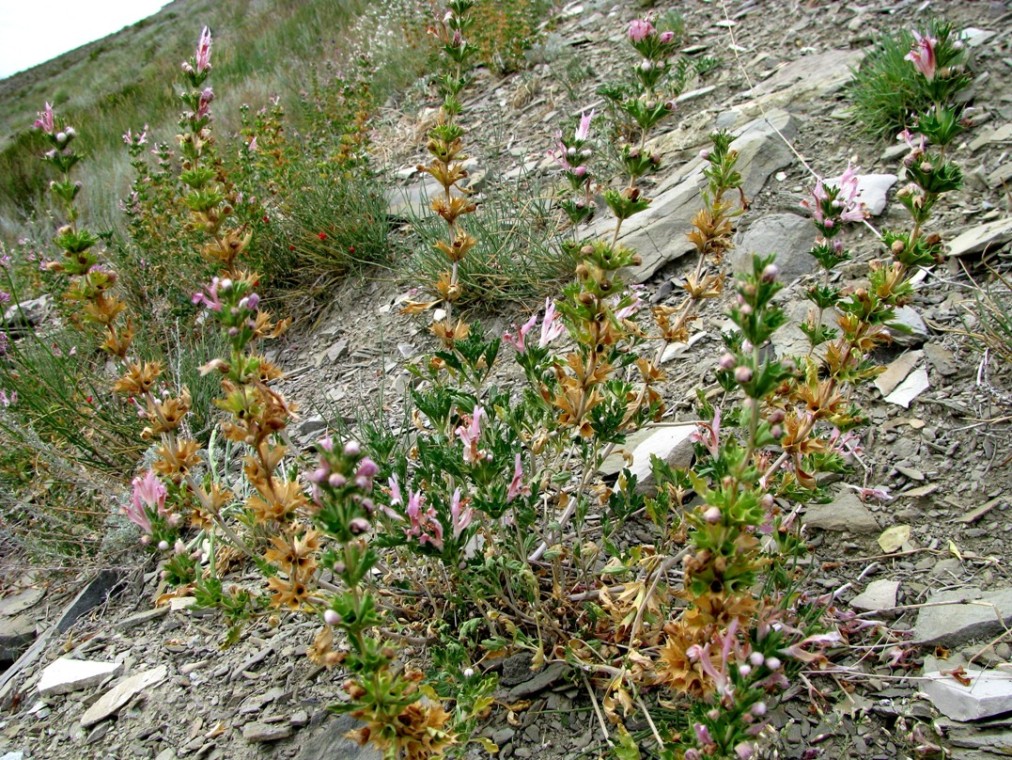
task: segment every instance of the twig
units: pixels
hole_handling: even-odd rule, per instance
[[[595,714],[596,714],[598,721],[606,742],[610,745],[611,743],[610,737],[604,717],[602,713],[595,694],[585,674],[581,674],[586,688],[590,696]]]
[[[665,745],[653,721],[649,711],[643,701],[641,697],[637,694],[636,699],[648,724],[659,747],[662,751],[665,749]]]

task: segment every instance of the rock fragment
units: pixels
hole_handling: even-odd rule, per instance
[[[60,657],[44,669],[37,686],[39,694],[44,696],[64,694],[97,686],[107,678],[119,675],[123,669],[123,663],[103,662],[73,659],[66,657]]]

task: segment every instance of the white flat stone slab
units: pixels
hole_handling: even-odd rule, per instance
[[[88,728],[115,714],[137,694],[163,681],[167,676],[167,666],[162,665],[157,667],[134,675],[122,681],[106,693],[81,716],[80,722],[83,727]]]
[[[110,676],[118,676],[122,671],[123,667],[122,663],[114,663],[75,659],[61,657],[46,667],[43,671],[37,686],[39,694],[43,696],[64,694],[97,686]]]

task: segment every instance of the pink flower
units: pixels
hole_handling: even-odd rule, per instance
[[[481,421],[484,411],[481,406],[476,405],[467,427],[461,426],[454,431],[464,444],[463,461],[468,464],[475,464],[489,457],[486,452],[479,450],[478,445],[481,433]]]
[[[53,108],[50,103],[46,101],[44,111],[37,113],[38,118],[34,123],[34,127],[50,135],[54,134],[55,128]]]
[[[409,527],[405,528],[405,536],[417,538],[420,545],[430,544],[440,551],[443,549],[443,528],[435,511],[431,506],[423,510],[424,502],[424,495],[420,492],[409,491],[408,502],[406,508],[406,514],[410,522]]]
[[[144,476],[139,476],[132,481],[133,490],[130,502],[123,510],[123,514],[132,522],[139,526],[146,535],[152,532],[151,515],[168,516],[164,506],[167,495],[167,490],[152,470],[148,470]]]
[[[511,502],[519,496],[530,494],[530,488],[523,481],[523,473],[521,455],[517,452],[515,458],[514,473],[507,492],[507,503]]]
[[[525,340],[527,335],[533,328],[537,322],[537,314],[535,314],[525,324],[520,327],[516,336],[509,332],[505,332],[503,336],[504,340],[514,346],[518,352],[523,353],[526,351],[526,344]]]
[[[821,649],[842,642],[842,637],[838,630],[826,633],[811,635],[791,646],[778,650],[781,654],[809,664],[826,660],[821,652],[812,653],[803,648],[807,645],[812,645]],[[770,661],[776,658],[768,658],[767,665],[771,670],[775,670]]]
[[[630,24],[628,31],[628,37],[634,44],[641,42],[656,31],[653,26],[648,20],[640,19],[635,19]]]
[[[835,200],[835,204],[842,209],[840,216],[841,221],[847,222],[864,220],[868,214],[868,210],[859,199],[859,182],[856,168],[849,165],[841,176],[839,183],[839,192]]]
[[[574,135],[574,139],[581,142],[586,141],[589,136],[590,128],[592,119],[595,113],[592,109],[590,113],[583,112],[577,129]]]
[[[248,151],[252,153],[257,151],[257,138],[255,135],[247,145]]]
[[[211,54],[212,38],[209,28],[205,26],[202,31],[195,54],[196,69],[197,73],[203,73],[211,68],[210,58]]]
[[[209,115],[209,108],[210,104],[214,99],[214,94],[212,88],[206,87],[200,94],[196,116],[198,119],[203,118]]]
[[[911,51],[905,56],[905,60],[911,61],[917,70],[929,81],[934,79],[936,68],[936,55],[935,50],[938,40],[926,35],[922,36],[917,31],[913,31],[914,43]]]
[[[857,491],[858,497],[862,502],[875,501],[882,503],[887,503],[893,500],[888,487],[862,487],[850,484],[843,484],[847,487]]]
[[[663,44],[670,44],[674,39],[674,31],[666,31],[661,33],[659,37],[659,41]]]
[[[717,406],[714,410],[714,415],[713,420],[709,423],[700,423],[695,432],[690,435],[690,440],[694,442],[702,443],[707,449],[711,456],[718,457],[720,452],[721,410]]]
[[[451,518],[451,523],[453,527],[453,535],[455,539],[471,524],[474,515],[473,510],[470,506],[462,506],[462,501],[460,489],[456,488],[452,497],[450,506]]]
[[[218,295],[218,288],[220,283],[218,277],[214,277],[210,285],[205,288],[204,292],[195,293],[191,300],[194,305],[203,305],[211,311],[218,312],[222,311],[222,304]]]
[[[549,297],[546,302],[545,314],[542,323],[540,340],[539,338],[539,348],[544,348],[560,336],[565,332],[565,327],[557,318],[556,310],[553,302]]]

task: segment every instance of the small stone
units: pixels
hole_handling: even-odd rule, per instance
[[[896,183],[898,177],[893,174],[866,174],[857,176],[857,199],[867,207],[872,216],[880,216],[886,208],[888,190]],[[825,180],[825,184],[837,187],[842,177],[837,177]]]
[[[309,716],[307,711],[303,710],[298,710],[289,717],[289,723],[295,727],[302,727],[308,725],[309,721]]]
[[[195,596],[184,596],[182,597],[173,597],[169,599],[169,607],[170,611],[177,612],[186,610],[195,605],[197,601]]]
[[[955,375],[958,369],[955,359],[951,351],[936,343],[928,343],[924,345],[924,354],[931,365],[939,374],[946,377]]]
[[[160,683],[167,677],[167,666],[162,665],[155,668],[147,670],[125,679],[107,692],[81,716],[80,722],[83,727],[87,728],[115,714],[137,694]]]
[[[904,380],[917,365],[923,356],[923,351],[913,351],[904,354],[889,364],[884,371],[875,379],[875,385],[883,396],[887,396]]]
[[[28,615],[0,618],[0,661],[9,661],[16,660],[32,643],[36,637],[36,625],[34,619]]]
[[[949,256],[956,257],[976,253],[985,253],[1002,245],[1012,239],[1012,218],[1007,217],[967,229],[952,240],[949,246]]]
[[[895,345],[906,347],[916,346],[922,344],[930,338],[928,329],[920,315],[913,307],[906,305],[895,309],[894,318],[890,325],[896,325],[896,328],[890,327],[889,331]]]
[[[964,685],[951,674],[945,674],[940,671],[925,672],[921,686],[921,690],[935,706],[938,710],[953,720],[966,721],[979,720],[1012,711],[1012,676],[998,671],[966,668],[965,677],[972,679],[970,685]]]
[[[282,740],[288,738],[292,735],[292,727],[290,723],[283,723],[269,724],[257,721],[254,721],[243,726],[243,738],[251,742],[270,742]]]
[[[846,531],[857,534],[875,533],[879,532],[879,526],[870,510],[861,502],[856,493],[848,490],[840,493],[830,504],[812,504],[807,507],[804,517],[804,523],[811,527],[831,531]]]
[[[851,606],[856,609],[877,612],[886,611],[895,608],[900,582],[891,580],[877,580],[868,584],[865,590],[851,601]]]
[[[116,623],[115,628],[122,632],[164,616],[169,612],[169,606],[161,606],[134,614]]]
[[[513,702],[538,693],[546,689],[562,678],[569,671],[569,667],[566,663],[558,662],[553,662],[536,673],[532,673],[529,679],[511,688],[506,697],[507,702]]]
[[[908,408],[913,400],[930,387],[927,371],[920,368],[915,370],[892,392],[885,397],[886,402]]]
[[[74,659],[61,657],[46,667],[42,672],[37,688],[40,695],[45,696],[69,693],[99,685],[107,678],[117,676],[123,671],[123,664]]]
[[[51,309],[52,299],[48,294],[38,298],[27,300],[9,307],[4,313],[4,322],[8,330],[16,334],[26,328],[38,326],[45,320]]]
[[[651,465],[652,456],[656,456],[676,469],[690,467],[694,453],[694,445],[690,438],[696,431],[697,427],[693,423],[682,425],[666,425],[644,428],[629,436],[624,449],[631,453],[632,463],[628,466],[631,473],[637,477],[638,483],[637,488],[640,492],[649,490],[654,486]],[[615,452],[602,464],[601,473],[607,475],[616,475],[627,465],[621,452]]]
[[[927,599],[927,605],[919,611],[914,630],[914,638],[918,643],[928,645],[938,644],[949,647],[960,646],[971,640],[992,638],[1007,629],[1012,623],[1012,587],[986,592],[971,588],[937,593]]]
[[[0,616],[8,617],[16,615],[32,607],[42,599],[45,595],[45,590],[40,588],[29,588],[19,593],[0,599]]]
[[[302,421],[296,428],[298,436],[303,439],[307,439],[327,430],[327,423],[321,415],[314,415]]]

